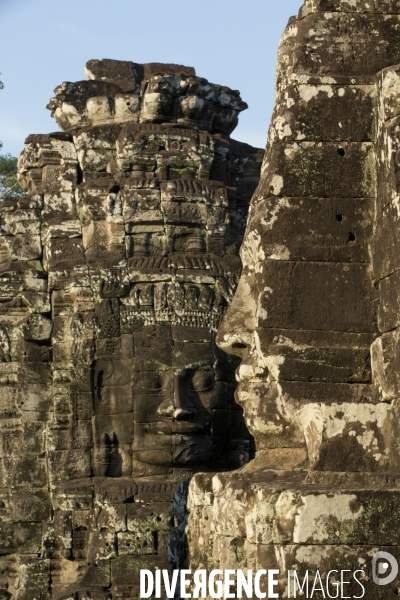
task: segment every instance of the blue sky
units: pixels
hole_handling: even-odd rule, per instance
[[[233,137],[263,148],[273,106],[275,65],[279,40],[290,16],[298,12],[303,0],[202,0],[198,3],[191,0],[72,0],[62,2],[51,0],[0,0],[0,78],[5,84],[4,90],[0,91],[0,139],[3,143],[2,153],[9,152],[17,156],[22,149],[25,137],[30,133],[46,133],[59,129],[45,107],[52,95],[53,89],[62,82],[85,79],[84,68],[87,59],[109,58],[139,62],[156,62],[179,63],[195,67],[197,74],[212,82],[239,89],[249,108],[241,116]]]

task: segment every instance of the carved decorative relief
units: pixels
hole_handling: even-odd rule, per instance
[[[0,596],[20,600],[55,598],[137,598],[137,568],[168,567],[167,541],[172,528],[172,501],[177,483],[187,480],[195,471],[233,468],[250,459],[251,439],[234,398],[234,361],[215,346],[215,332],[231,299],[240,274],[239,246],[242,240],[250,197],[258,182],[263,152],[229,138],[240,112],[247,107],[237,91],[210,83],[185,66],[90,60],[86,69],[90,80],[59,85],[49,107],[63,132],[29,136],[19,160],[19,180],[27,195],[2,202],[0,213],[0,582]]]

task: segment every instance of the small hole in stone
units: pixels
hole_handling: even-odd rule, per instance
[[[247,348],[246,344],[240,343],[234,343],[232,346],[232,348],[237,349],[243,349]]]
[[[350,232],[348,237],[348,241],[355,241],[355,236],[354,234]]]
[[[130,102],[126,102],[126,105],[129,106],[130,106]]]
[[[128,546],[126,547],[130,547],[130,543],[125,544]]]
[[[337,214],[336,216],[336,220],[339,222],[341,222],[343,219],[343,215],[341,214]]]
[[[338,154],[342,157],[346,156],[345,155],[345,151],[344,149],[340,147],[339,149],[338,147]]]

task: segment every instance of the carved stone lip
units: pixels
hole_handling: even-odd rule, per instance
[[[270,375],[269,371],[266,367],[264,371],[256,366],[255,367],[254,359],[250,360],[242,360],[240,364],[235,371],[235,377],[238,384],[236,391],[240,389],[244,385],[251,383],[267,382]],[[256,368],[258,372],[254,372]]]
[[[188,435],[189,437],[197,435],[202,436],[209,434],[209,424],[200,424],[185,422],[172,422],[172,429],[170,422],[164,426],[158,423],[155,429],[147,429],[144,439],[150,440],[150,438],[155,439],[161,444],[165,438],[176,435],[180,436],[183,435]]]
[[[174,421],[172,426],[173,430],[173,433],[186,434],[195,434],[199,433],[204,435],[208,433],[207,429],[209,428],[208,424],[204,425],[204,424],[191,423],[187,422],[178,422]]]

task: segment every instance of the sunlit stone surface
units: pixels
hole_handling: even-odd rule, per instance
[[[277,68],[276,101],[260,183],[251,201],[248,225],[241,251],[243,270],[238,288],[218,335],[219,348],[243,358],[237,373],[239,387],[236,395],[256,444],[256,459],[233,474],[196,475],[190,486],[189,521],[191,568],[251,569],[276,568],[281,570],[280,595],[287,598],[287,570],[296,568],[299,574],[319,569],[323,579],[330,569],[364,569],[365,597],[389,599],[398,595],[399,580],[380,588],[371,581],[372,555],[387,546],[393,555],[399,558],[399,396],[399,297],[400,237],[399,230],[400,2],[380,0],[306,0],[297,17],[291,18],[281,40]],[[360,596],[361,588],[354,583],[344,588],[344,596]]]

